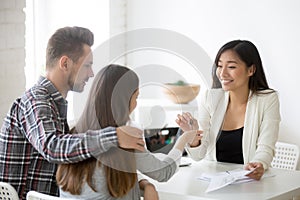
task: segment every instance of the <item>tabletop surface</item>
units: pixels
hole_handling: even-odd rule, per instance
[[[190,200],[203,199],[229,199],[258,200],[262,199],[283,200],[291,199],[295,196],[300,196],[300,171],[292,171],[277,169],[270,169],[265,173],[274,175],[274,176],[263,178],[262,180],[230,185],[227,186],[218,190],[207,193],[204,193],[210,182],[197,179],[203,172],[208,173],[223,172],[229,170],[242,169],[243,165],[227,163],[223,163],[212,161],[203,160],[198,162],[192,161],[192,165],[185,167],[180,167],[178,172],[166,183],[160,183],[153,180],[160,195],[160,200],[169,199],[179,200],[180,199]]]

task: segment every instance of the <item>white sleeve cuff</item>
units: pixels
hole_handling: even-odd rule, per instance
[[[189,156],[190,157],[195,160],[200,160],[199,154],[201,146],[202,145],[200,145],[196,147],[189,147],[191,146],[187,144],[185,147],[185,149]]]

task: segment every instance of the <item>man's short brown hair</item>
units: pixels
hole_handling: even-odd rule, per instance
[[[61,56],[65,55],[67,56],[75,62],[77,62],[79,58],[83,55],[84,51],[83,50],[83,45],[86,44],[90,46],[92,46],[94,42],[94,36],[92,32],[88,29],[87,28],[79,27],[73,26],[75,27],[66,27],[58,29],[51,37],[48,42],[46,54],[46,66],[49,67],[53,66],[54,64]]]

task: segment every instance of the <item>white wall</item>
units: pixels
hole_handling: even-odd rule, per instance
[[[25,61],[25,40],[24,36],[25,32],[25,15],[23,9],[25,6],[25,0],[11,1],[13,0],[1,0],[0,3],[0,71],[0,89],[1,93],[0,98],[0,126],[2,126],[2,122],[7,113],[15,98],[22,94],[25,88],[25,75],[24,71]]]
[[[129,0],[127,7],[128,11],[127,18],[127,30],[133,30],[143,28],[158,28],[171,30],[184,35],[197,43],[207,52],[211,59],[213,59],[217,51],[223,44],[233,39],[248,39],[255,43],[261,54],[265,70],[270,87],[277,89],[280,95],[282,120],[280,130],[279,140],[297,144],[300,148],[300,137],[298,124],[300,119],[300,90],[297,81],[300,71],[298,55],[300,51],[300,11],[300,1],[296,0],[291,0],[287,1],[283,0],[256,0],[250,1],[228,0],[214,0],[210,1],[188,0],[184,1],[180,0]],[[142,60],[149,60],[146,56],[141,59],[141,54],[128,61],[133,65],[142,65]],[[207,68],[212,66],[201,66],[203,71],[207,71]],[[162,65],[168,65],[164,61]],[[152,61],[149,63],[159,64]]]

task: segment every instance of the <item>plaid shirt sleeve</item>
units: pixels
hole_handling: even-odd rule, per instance
[[[33,190],[52,195],[58,195],[58,188],[56,182],[55,176],[57,164],[76,162],[93,156],[97,156],[106,151],[112,146],[117,146],[117,138],[115,128],[109,128],[101,130],[89,131],[86,133],[70,135],[66,118],[67,110],[67,102],[47,79],[42,78],[36,86],[32,88],[14,102],[3,122],[0,133],[0,181],[7,182],[15,187],[19,195],[20,199],[26,199],[26,194],[29,190]]]
[[[61,113],[60,109],[56,107],[57,103],[55,104],[53,99],[41,94],[41,97],[36,96],[33,98],[28,98],[21,107],[23,113],[20,117],[22,118],[20,126],[25,128],[24,133],[30,142],[34,147],[44,158],[50,162],[59,163],[77,162],[88,158],[92,156],[97,156],[106,151],[113,146],[117,146],[117,140],[116,131],[113,127],[95,131],[89,131],[83,134],[68,134],[68,126],[65,118]]]

